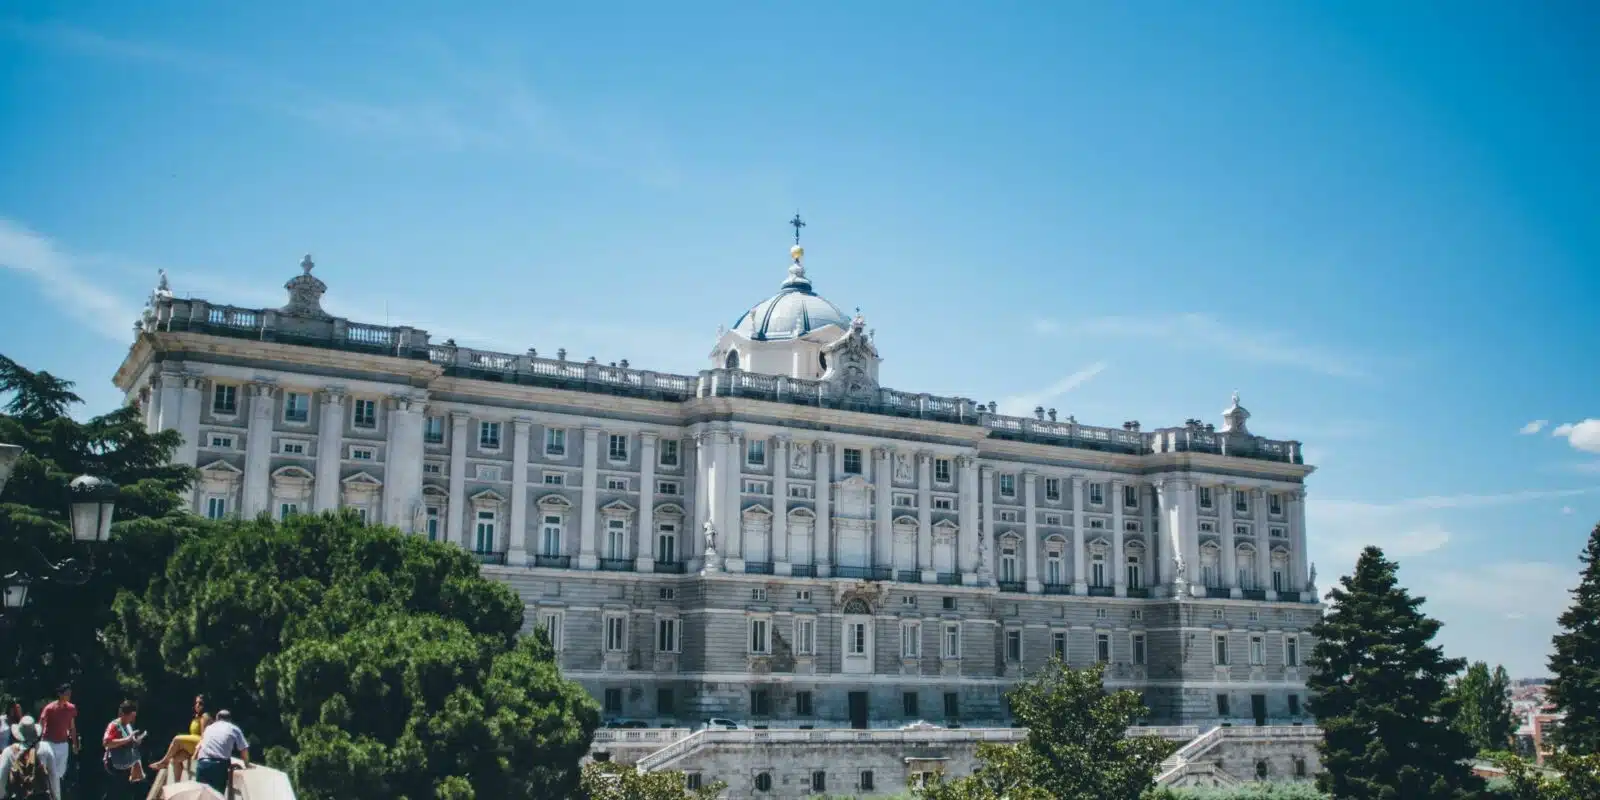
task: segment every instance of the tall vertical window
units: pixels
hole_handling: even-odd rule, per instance
[[[499,450],[501,445],[501,423],[497,422],[483,421],[480,425],[479,448],[485,450]]]
[[[960,657],[961,648],[960,623],[946,623],[943,632],[941,654],[943,658],[952,659]]]
[[[476,530],[475,553],[488,553],[495,552],[496,544],[496,532],[497,512],[490,510],[479,510],[476,515]]]
[[[749,653],[763,655],[770,653],[769,619],[764,618],[750,619],[749,626]]]
[[[1227,636],[1218,634],[1214,638],[1214,664],[1221,666],[1229,665],[1228,655]]]
[[[862,474],[862,451],[857,448],[842,448],[843,468],[843,473],[849,475],[858,475]]]
[[[1213,508],[1213,497],[1212,488],[1208,486],[1201,486],[1197,488],[1199,507],[1203,509],[1209,509]]]
[[[674,618],[662,618],[657,620],[658,637],[657,642],[657,648],[659,652],[672,653],[677,652],[679,647],[678,640],[678,620]]]
[[[867,624],[863,622],[856,622],[848,624],[847,637],[847,650],[850,655],[865,655],[867,651]]]
[[[220,520],[226,518],[227,508],[226,499],[221,497],[212,497],[207,499],[207,518],[214,520]]]
[[[1138,508],[1138,491],[1137,487],[1130,485],[1123,486],[1123,503],[1126,508]]]
[[[605,649],[609,652],[621,652],[627,649],[627,640],[626,629],[627,617],[620,615],[610,615],[605,617],[604,634]]]
[[[1273,515],[1280,515],[1283,513],[1282,502],[1282,495],[1276,493],[1268,494],[1269,506],[1269,513]]]
[[[283,418],[287,422],[303,423],[309,421],[309,395],[298,392],[286,392],[284,396],[284,407]]]
[[[626,522],[621,519],[607,519],[606,557],[610,559],[625,559],[627,550],[626,543]]]
[[[659,465],[663,466],[676,467],[679,463],[679,441],[675,439],[664,439],[659,442],[658,449],[658,459]]]
[[[1098,587],[1103,587],[1107,585],[1106,580],[1106,557],[1104,553],[1098,553],[1091,554],[1091,585]]]
[[[1142,587],[1142,575],[1141,558],[1136,555],[1130,555],[1126,557],[1126,579],[1127,587],[1131,589],[1138,589]]]
[[[1045,478],[1044,484],[1046,500],[1050,502],[1059,502],[1061,498],[1061,485],[1060,478]]]
[[[545,428],[545,453],[547,457],[564,457],[566,450],[566,430],[559,428]]]
[[[562,555],[563,518],[559,515],[543,515],[541,529],[541,555],[552,556]]]
[[[1000,582],[1016,582],[1018,573],[1017,556],[1017,550],[1015,544],[1007,543],[1002,546],[1000,558]]]
[[[376,401],[369,399],[356,399],[353,404],[353,426],[359,428],[375,428],[377,415],[376,410]]]
[[[1144,634],[1133,634],[1131,638],[1132,652],[1132,663],[1135,665],[1142,665],[1146,664],[1146,639]]]
[[[937,458],[934,461],[934,480],[939,483],[948,483],[952,481],[951,472],[951,459]]]
[[[1014,474],[1000,474],[998,477],[998,489],[1000,497],[1014,498],[1016,495],[1016,479]]]
[[[424,421],[424,439],[426,443],[439,444],[443,442],[444,438],[444,417],[440,416],[427,416]]]
[[[921,642],[921,635],[920,624],[915,622],[902,623],[901,631],[902,657],[907,658],[920,658]]]
[[[1111,659],[1111,648],[1110,633],[1096,633],[1096,660],[1102,663],[1108,663]]]
[[[626,462],[628,459],[628,436],[625,434],[610,434],[608,438],[608,460],[615,462]]]
[[[425,531],[429,541],[438,541],[441,530],[441,508],[436,505],[429,505],[425,507]]]
[[[237,413],[237,386],[222,384],[215,384],[213,388],[213,414],[232,415]]]
[[[1280,564],[1273,564],[1271,579],[1274,592],[1280,592],[1285,591],[1284,573]]]
[[[661,562],[676,563],[678,559],[676,544],[676,525],[672,523],[659,523],[657,537],[657,552],[656,559]]]
[[[1300,664],[1299,655],[1298,640],[1296,636],[1289,636],[1285,638],[1285,665],[1291,667],[1298,667]]]
[[[815,619],[801,617],[797,619],[795,625],[796,652],[800,655],[815,655]]]
[[[813,711],[812,702],[812,693],[808,690],[796,691],[795,698],[795,712],[797,716],[807,717],[812,715]]]
[[[1051,550],[1046,553],[1045,566],[1045,581],[1047,585],[1057,586],[1064,583],[1064,562],[1063,553],[1059,550]]]
[[[298,503],[284,502],[280,503],[279,516],[279,520],[286,520],[298,513]]]
[[[959,716],[959,694],[956,692],[945,692],[943,700],[945,718],[953,720]]]
[[[1243,491],[1234,491],[1234,507],[1237,512],[1249,512],[1249,503],[1247,493]]]
[[[1060,631],[1052,633],[1052,651],[1055,658],[1063,662],[1067,661],[1067,633]]]
[[[1249,652],[1250,664],[1257,666],[1264,665],[1264,637],[1257,635],[1251,635],[1249,642]]]
[[[1089,495],[1089,503],[1093,505],[1104,505],[1104,484],[1095,482],[1097,483],[1088,483]]]
[[[902,693],[903,702],[902,705],[903,715],[907,718],[915,718],[919,716],[919,696],[917,692],[912,691]]]
[[[752,439],[747,443],[746,458],[747,464],[754,466],[762,466],[766,464],[766,448],[767,442],[763,439]]]
[[[545,632],[554,650],[558,651],[562,650],[563,634],[563,615],[556,611],[544,611],[539,615],[540,626]]]

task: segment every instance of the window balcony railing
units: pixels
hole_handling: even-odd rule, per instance
[[[896,576],[896,580],[900,582],[913,583],[922,583],[922,575],[920,571],[912,569],[913,570],[898,570]]]
[[[538,554],[533,557],[534,566],[538,567],[561,568],[570,568],[571,564],[571,557],[564,555],[550,555]]]
[[[1055,583],[1053,584],[1043,584],[1043,593],[1047,595],[1070,595],[1074,592],[1071,584]]]
[[[507,553],[503,552],[473,551],[473,556],[480,564],[491,565],[506,565]]]
[[[836,577],[867,580],[884,581],[892,580],[892,569],[888,567],[870,567],[836,566],[833,573]]]
[[[1277,595],[1277,600],[1285,602],[1301,602],[1302,593],[1299,591],[1279,591]]]
[[[936,583],[939,585],[949,585],[951,586],[960,585],[961,582],[959,573],[949,572],[936,573]]]
[[[680,561],[656,561],[654,564],[654,572],[665,574],[681,574],[685,572],[685,563]]]
[[[1024,582],[1016,581],[999,581],[997,584],[1000,592],[1005,592],[1020,593],[1025,592],[1026,586]]]
[[[791,570],[791,574],[796,577],[816,577],[816,567],[813,565],[805,565],[797,564],[792,566]]]
[[[1126,596],[1130,598],[1150,598],[1150,589],[1147,587],[1128,587],[1126,590]]]
[[[760,574],[769,575],[774,574],[774,566],[773,562],[767,562],[747,561],[744,566],[746,574]]]
[[[1243,589],[1242,593],[1243,599],[1263,601],[1266,599],[1266,590],[1254,589]]]
[[[602,571],[616,571],[623,572],[635,570],[635,563],[633,559],[625,558],[602,558],[598,560],[598,568]]]
[[[1110,597],[1115,595],[1114,587],[1108,586],[1100,586],[1092,585],[1087,588],[1087,595],[1094,597]]]
[[[1211,598],[1221,598],[1225,599],[1231,597],[1231,590],[1224,587],[1216,587],[1208,586],[1206,589],[1206,597]]]

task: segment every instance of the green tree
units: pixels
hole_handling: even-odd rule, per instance
[[[1502,665],[1491,671],[1485,662],[1474,662],[1455,683],[1451,691],[1456,705],[1455,728],[1466,734],[1477,752],[1505,751],[1510,746],[1516,725],[1510,701],[1510,679]]]
[[[1447,689],[1447,679],[1465,665],[1463,660],[1445,658],[1441,648],[1430,644],[1442,624],[1421,614],[1422,598],[1413,598],[1396,582],[1396,563],[1385,558],[1380,548],[1368,546],[1360,556],[1353,575],[1344,577],[1330,594],[1331,608],[1311,632],[1317,641],[1310,660],[1310,707],[1325,735],[1320,745],[1323,771],[1316,777],[1319,789],[1343,800],[1465,798],[1484,787],[1465,762],[1474,752],[1466,735],[1452,726],[1456,706]]]
[[[1107,692],[1103,684],[1103,663],[1077,671],[1055,660],[1040,673],[1016,686],[1008,695],[1016,722],[1029,732],[1019,745],[981,744],[978,754],[980,766],[971,777],[937,783],[919,790],[916,796],[933,800],[980,800],[984,798],[1093,800],[1138,798],[1152,784],[1160,763],[1173,749],[1169,741],[1153,736],[1128,737],[1127,728],[1148,713],[1136,692],[1128,691]]]
[[[569,796],[578,789],[579,763],[599,722],[598,707],[578,685],[562,679],[544,637],[520,638],[523,604],[509,588],[479,576],[477,562],[458,548],[361,524],[353,514],[298,516],[280,524],[264,519],[227,525],[215,535],[185,542],[142,597],[123,594],[107,638],[133,684],[176,702],[203,692],[243,721],[255,747],[293,776],[299,795],[308,800],[366,798],[548,798]]]
[[[611,762],[592,762],[585,765],[582,772],[580,797],[584,800],[715,800],[727,786],[718,780],[697,790],[687,790],[684,773],[676,771],[641,772],[633,767]]]
[[[1555,649],[1548,664],[1554,676],[1548,688],[1548,699],[1566,714],[1556,731],[1555,742],[1572,754],[1579,755],[1600,753],[1600,523],[1591,532],[1585,551],[1579,556],[1583,567],[1579,585],[1572,591],[1573,605],[1557,619],[1561,630],[1553,639]]]
[[[1277,783],[1257,782],[1235,787],[1221,788],[1191,788],[1175,789],[1167,787],[1157,787],[1146,793],[1142,800],[1327,800],[1327,796],[1308,783],[1302,782],[1283,782]]]

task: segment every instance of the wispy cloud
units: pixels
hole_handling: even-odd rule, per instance
[[[1340,378],[1367,378],[1370,372],[1352,356],[1329,349],[1293,342],[1278,334],[1232,328],[1211,316],[1196,312],[1162,316],[1109,316],[1065,322],[1049,319],[1034,320],[1033,331],[1040,335],[1064,333],[1151,341],[1179,350],[1199,351],[1252,363],[1296,368]]]
[[[1569,589],[1578,582],[1577,566],[1538,561],[1494,561],[1477,566],[1412,572],[1402,565],[1415,594],[1428,598],[1423,611],[1436,618],[1459,621],[1443,627],[1438,641],[1453,655],[1505,665],[1514,676],[1529,677],[1547,674],[1547,661],[1556,618],[1571,604]]]
[[[1530,421],[1519,429],[1519,433],[1523,435],[1528,435],[1537,434],[1548,425],[1548,420],[1540,420]]]
[[[1600,486],[1568,489],[1532,489],[1501,493],[1438,495],[1421,496],[1380,503],[1329,499],[1320,501],[1319,505],[1329,510],[1346,513],[1385,514],[1447,509],[1468,509],[1515,504],[1550,499],[1588,495],[1600,492]]]
[[[1031,414],[1034,408],[1048,403],[1076,389],[1101,374],[1108,366],[1103,362],[1098,362],[1075,372],[1048,386],[1039,389],[1005,397],[999,403],[1001,413],[1020,415]]]
[[[1574,513],[1574,509],[1570,506],[1563,506],[1560,512],[1564,515],[1571,515]]]
[[[81,260],[62,250],[50,239],[14,221],[0,218],[0,267],[15,271],[35,281],[47,297],[51,298],[62,312],[75,318],[97,332],[120,343],[130,340],[132,326],[139,311],[81,272]]]
[[[1552,430],[1552,435],[1556,437],[1565,438],[1572,447],[1579,450],[1592,453],[1600,453],[1600,419],[1589,418],[1577,423],[1569,423],[1560,425]]]

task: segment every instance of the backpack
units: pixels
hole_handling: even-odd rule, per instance
[[[7,796],[14,798],[27,798],[39,796],[47,796],[49,792],[49,780],[38,760],[36,747],[25,747],[18,746],[19,752],[12,762],[11,768],[4,778],[6,782]]]
[[[136,744],[128,747],[106,750],[103,755],[103,763],[106,770],[115,773],[125,773],[141,761],[141,756],[138,745]],[[121,737],[132,736],[133,730],[130,725],[118,724],[117,729]]]

